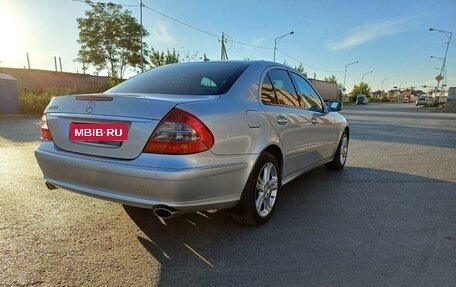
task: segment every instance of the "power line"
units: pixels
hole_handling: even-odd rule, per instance
[[[331,70],[321,69],[307,64],[301,63],[303,62],[285,53],[281,50],[277,48],[277,52],[278,51],[283,55],[293,60],[302,65],[318,71],[334,73],[340,73],[345,71],[343,70]]]
[[[202,29],[189,24],[177,19],[157,10],[147,6],[143,6],[146,8],[164,17],[190,28],[206,34],[215,37],[220,38],[220,36]],[[255,45],[253,45],[234,40],[231,40],[232,43],[236,43],[237,44],[254,48],[263,49],[274,49],[271,47],[267,47]]]
[[[88,3],[95,4],[109,4],[105,2],[100,2],[88,1],[88,2],[85,0],[73,0],[71,1],[76,2],[88,4]],[[123,6],[128,7],[140,7],[140,5],[127,4],[113,3],[114,4]]]
[[[347,74],[354,79],[361,81],[361,79],[356,77],[349,72],[347,70]]]
[[[177,19],[157,10],[143,4],[143,7],[164,17],[185,26],[205,34],[216,38],[220,40],[220,36],[205,30],[189,24]],[[281,50],[277,49],[281,54],[293,60],[302,65],[318,71],[334,73],[340,73],[345,71],[343,70],[330,70],[322,69],[303,63],[299,60],[287,54]],[[231,42],[236,44],[245,46],[253,48],[271,50],[275,48],[271,47],[268,47],[250,44],[234,40],[230,36]],[[140,5],[130,5],[118,4],[124,6],[136,7],[140,7]],[[71,0],[77,2],[88,3],[84,0]],[[96,2],[101,3],[103,2]],[[93,3],[95,2],[90,2]]]
[[[261,46],[253,45],[233,40],[232,42],[237,44],[250,47],[254,48],[263,49],[273,50],[273,47],[269,47]]]
[[[176,22],[193,29],[206,34],[217,38],[218,39],[219,37],[220,36],[210,32],[209,32],[194,26],[186,23],[177,19],[167,15],[159,11],[144,5],[144,9],[145,8],[158,14],[164,17]]]
[[[365,84],[366,83],[369,83],[371,85],[379,85],[382,83],[370,81],[366,79],[364,79]],[[347,74],[351,77],[356,80],[361,81],[361,79],[356,77],[357,76],[352,75],[351,73],[347,71]]]
[[[213,37],[220,38],[220,36],[205,30],[184,22],[157,10],[145,5],[143,5],[143,7],[164,17],[190,28]],[[270,50],[274,49],[272,47],[268,47],[250,44],[234,40],[232,40],[232,43],[236,43],[236,44],[254,48],[261,49],[266,49]],[[140,5],[119,4],[119,5],[124,6],[136,7],[140,7]],[[87,3],[85,0],[71,0],[75,2]],[[95,2],[97,3],[101,3],[105,4],[107,3],[99,2]],[[94,2],[89,2],[92,3],[96,3]]]
[[[234,40],[233,39],[229,34],[225,33],[222,33],[229,37],[229,42],[234,43],[236,44],[245,46],[255,48],[262,49],[266,49],[270,50],[274,49],[272,47],[268,47],[256,45],[254,45],[242,42]]]

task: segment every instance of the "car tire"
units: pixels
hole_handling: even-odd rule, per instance
[[[277,160],[270,152],[263,152],[259,157],[248,179],[238,204],[232,211],[231,215],[234,220],[241,224],[256,225],[260,225],[265,223],[270,219],[277,204],[277,198],[281,184],[281,175],[279,165]]]
[[[347,133],[348,132],[344,131],[341,137],[338,147],[334,156],[333,161],[330,162],[326,164],[326,168],[333,170],[340,170],[344,168],[346,161],[348,153],[349,138]]]

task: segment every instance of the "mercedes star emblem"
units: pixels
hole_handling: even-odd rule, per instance
[[[92,113],[94,111],[95,107],[95,102],[93,101],[91,101],[87,103],[86,110],[87,113]]]

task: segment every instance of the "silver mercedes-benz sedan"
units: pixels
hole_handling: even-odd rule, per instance
[[[342,169],[346,162],[349,138],[349,128],[344,117],[338,113],[342,103],[335,101],[326,104],[305,78],[288,66],[264,61],[217,61],[174,64],[152,69],[120,84],[101,94],[71,95],[53,98],[45,110],[41,132],[41,142],[34,153],[49,189],[60,188],[132,206],[151,208],[157,216],[166,219],[184,212],[231,208],[232,217],[238,222],[255,225],[269,220],[277,204],[282,186],[308,170],[324,164],[331,169]]]

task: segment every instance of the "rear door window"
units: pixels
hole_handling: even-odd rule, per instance
[[[268,72],[267,74],[274,89],[277,100],[277,104],[280,105],[295,107],[299,107],[300,105],[297,95],[292,82],[289,76],[287,71],[279,69],[275,69]]]

